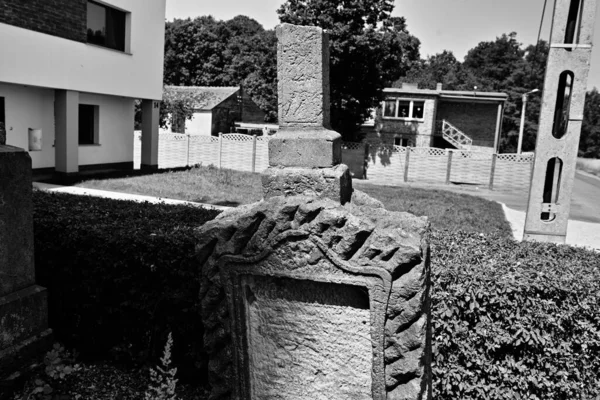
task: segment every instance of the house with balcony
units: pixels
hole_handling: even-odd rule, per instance
[[[403,83],[401,88],[384,88],[385,98],[380,107],[375,110],[373,119],[362,127],[365,142],[373,145],[384,144],[402,146],[447,148],[454,149],[493,152],[498,150],[504,107],[508,95],[504,93],[488,92],[443,90],[442,84],[438,84],[436,90],[420,89],[415,85]]]
[[[29,151],[34,171],[49,171],[68,176],[90,169],[133,169],[134,100],[142,99],[142,167],[155,169],[158,164],[158,133],[159,107],[162,96],[163,56],[166,0],[141,1],[137,0],[52,0],[3,0],[0,12],[0,119],[0,141]]]

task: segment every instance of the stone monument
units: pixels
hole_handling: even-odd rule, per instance
[[[584,108],[588,74],[591,60],[592,42],[597,4],[596,0],[556,0],[555,5],[540,117],[535,153],[535,158],[524,230],[524,240],[532,240],[565,243],[581,128]]]
[[[48,327],[47,294],[45,289],[35,284],[33,237],[33,219],[31,165],[29,154],[22,149],[10,146],[0,145],[0,378],[17,370],[33,356],[47,348],[51,339],[51,331]]]
[[[378,201],[352,189],[348,168],[340,163],[340,135],[329,129],[328,69],[329,57],[327,37],[320,28],[283,24],[277,28],[278,43],[279,115],[282,128],[269,145],[270,167],[263,175],[264,201],[227,211],[197,230],[197,257],[201,267],[201,313],[205,328],[204,345],[209,357],[209,377],[212,388],[211,399],[263,399],[326,400],[373,399],[431,399],[431,350],[429,228],[426,218],[404,213],[386,211]]]

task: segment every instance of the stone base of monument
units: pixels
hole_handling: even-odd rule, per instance
[[[328,198],[335,200],[344,204],[350,201],[352,194],[352,184],[350,172],[347,166],[342,164],[329,168],[294,168],[268,167],[261,175],[264,196],[266,199],[277,196],[302,195],[319,198]]]
[[[431,335],[430,331],[428,227],[427,219],[406,213],[385,211],[378,202],[357,191],[345,205],[331,199],[302,196],[272,197],[258,203],[227,211],[197,230],[197,255],[201,265],[201,310],[205,329],[204,344],[209,356],[209,377],[212,388],[211,399],[265,399],[274,398],[302,400],[393,399],[428,399],[431,395],[430,379]]]

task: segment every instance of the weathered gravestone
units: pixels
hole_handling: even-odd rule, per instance
[[[227,211],[197,230],[197,256],[202,266],[200,298],[205,329],[204,344],[209,356],[209,377],[212,388],[211,399],[340,399],[431,399],[430,269],[427,220],[405,213],[386,211],[378,201],[352,189],[347,167],[339,164],[340,136],[329,129],[328,68],[329,62],[327,36],[318,28],[284,24],[277,28],[280,131],[270,143],[270,168],[264,173],[263,184],[266,200]]]
[[[35,284],[33,241],[33,218],[31,172],[31,160],[27,152],[15,147],[0,145],[0,377],[19,369],[29,357],[46,348],[52,331],[48,329],[47,314],[47,298],[45,289]]]

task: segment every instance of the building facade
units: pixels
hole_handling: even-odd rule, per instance
[[[236,131],[236,124],[244,123],[257,124],[264,124],[265,112],[261,110],[242,87],[211,87],[189,86],[166,86],[164,91],[178,92],[179,95],[184,97],[188,96],[194,101],[192,117],[184,120],[175,118],[174,124],[169,127],[172,132],[212,136],[216,136],[220,133],[230,133]]]
[[[400,88],[384,88],[385,99],[375,113],[373,120],[361,128],[366,142],[373,144],[384,144],[401,146],[422,147],[455,148],[466,150],[492,151],[497,152],[505,101],[509,97],[503,93],[460,91],[443,90],[440,83],[436,90],[420,89],[411,84],[405,84]]]
[[[150,168],[157,167],[159,103],[162,97],[163,57],[166,0],[141,1],[131,0],[108,0],[104,1],[80,0],[2,0],[0,15],[0,50],[3,60],[0,64],[0,128],[7,144],[30,150],[33,170],[46,169],[69,175],[76,174],[82,169],[105,168],[133,168],[134,99],[142,99],[143,165]]]

